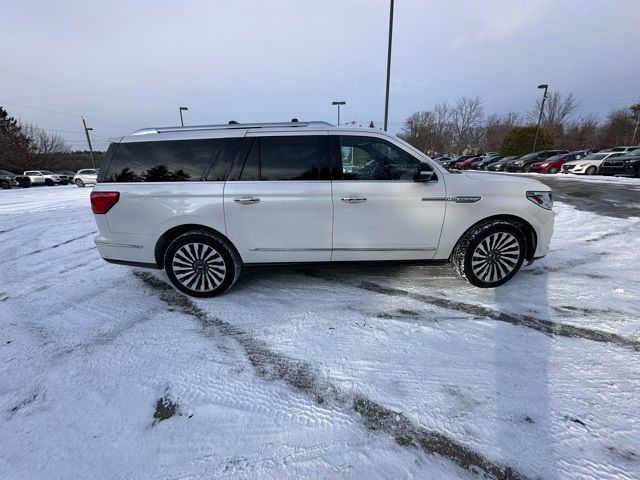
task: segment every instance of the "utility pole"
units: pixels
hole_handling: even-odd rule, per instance
[[[388,48],[387,61],[386,82],[385,104],[384,119],[384,131],[387,131],[388,123],[388,110],[389,102],[390,80],[391,61],[392,41],[393,20],[394,4],[394,0],[390,0],[389,30],[388,33]]]
[[[631,144],[633,145],[635,142],[636,136],[640,122],[640,104],[639,104],[631,106],[631,110],[635,113],[636,113],[637,119],[636,117],[636,122],[632,139]]]
[[[341,105],[345,105],[347,103],[344,101],[332,101],[332,105],[338,106],[337,107],[337,125],[340,126],[340,107]]]
[[[83,124],[89,148],[92,165],[95,170],[96,167],[90,138],[89,131],[93,131],[93,128],[88,128],[85,120],[83,116],[82,118]]]
[[[540,110],[534,141],[532,153],[536,151],[537,142],[539,134],[539,131],[545,103],[547,96],[548,84],[542,84],[537,87],[539,89],[544,89],[544,92]]]

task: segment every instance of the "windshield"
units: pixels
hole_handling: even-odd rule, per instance
[[[584,160],[598,160],[603,159],[612,153],[609,153],[611,152],[607,153],[599,153],[587,155],[587,156],[582,159]]]
[[[636,156],[640,156],[640,148],[627,152],[626,156],[627,155],[632,156],[630,155]]]
[[[563,154],[558,154],[560,155],[555,155],[547,159],[546,162],[549,162],[558,161],[562,159],[567,155]]]
[[[49,171],[42,171],[40,172],[44,175],[48,175],[53,174],[53,172]]]
[[[0,175],[14,175],[11,172],[4,170],[0,170]]]

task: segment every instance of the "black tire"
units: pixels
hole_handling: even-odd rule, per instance
[[[592,165],[593,166],[588,167],[585,172],[587,176],[588,175],[595,175],[597,171],[597,167]]]
[[[0,189],[10,189],[11,187],[11,185],[9,181],[7,180],[0,180]]]
[[[523,167],[523,172],[528,173],[530,172],[531,166],[529,165],[527,165]]]
[[[49,179],[45,179],[45,185],[48,186],[53,186],[54,184],[53,180]]]
[[[217,296],[228,290],[237,280],[241,272],[242,264],[240,256],[227,240],[212,232],[206,231],[192,231],[180,235],[169,244],[164,255],[164,265],[167,276],[175,288],[190,296],[205,298]]]
[[[550,168],[548,173],[551,174],[555,174],[557,173],[559,169],[556,167],[552,167]]]
[[[79,187],[85,187],[85,186],[84,182],[80,179],[76,179],[75,182],[75,184]]]
[[[524,234],[518,226],[506,221],[496,220],[482,223],[468,231],[455,247],[450,260],[454,266],[457,273],[471,284],[481,288],[494,288],[507,282],[518,272],[524,262],[526,251],[526,243]]]

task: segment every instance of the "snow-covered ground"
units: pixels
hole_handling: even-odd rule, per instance
[[[88,204],[89,190],[72,186],[0,191],[0,479],[117,478],[478,478],[557,478],[640,479],[640,282],[639,217],[612,218],[557,203],[556,230],[548,257],[522,270],[511,282],[496,290],[478,290],[464,283],[447,267],[400,266],[260,269],[247,273],[227,295],[211,300],[191,300],[168,287],[163,273],[106,264],[93,248],[95,228]]]

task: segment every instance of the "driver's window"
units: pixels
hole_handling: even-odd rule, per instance
[[[342,179],[347,180],[390,180],[413,181],[417,172],[420,161],[403,150],[388,142],[380,139],[362,136],[340,136],[340,148],[342,171]]]

